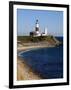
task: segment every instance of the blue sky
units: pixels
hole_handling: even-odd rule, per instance
[[[29,35],[30,30],[31,31],[34,31],[36,20],[37,18],[39,20],[40,30],[42,32],[44,32],[44,28],[47,27],[48,29],[48,34],[50,34],[56,36],[63,36],[63,12],[62,11],[58,11],[44,10],[38,10],[24,9],[17,9],[17,35],[20,35],[18,36],[23,35]]]

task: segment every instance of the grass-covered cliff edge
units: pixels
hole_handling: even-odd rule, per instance
[[[49,43],[50,45],[54,45],[55,46],[63,43],[56,38],[57,37],[51,36],[41,36],[37,37],[25,36],[17,36],[17,39],[18,43],[22,43],[20,44],[25,43],[41,43],[41,42],[45,44],[45,43]]]

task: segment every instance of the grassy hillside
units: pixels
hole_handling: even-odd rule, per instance
[[[41,42],[45,41],[50,43],[51,44],[59,44],[60,43],[55,37],[51,36],[43,36],[37,37],[25,36],[18,36],[17,39],[17,41],[19,41],[23,43],[34,42],[32,43],[37,42]]]

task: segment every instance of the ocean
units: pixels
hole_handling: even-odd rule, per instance
[[[44,48],[36,49],[35,49],[25,52],[24,51],[21,55],[22,59],[23,57],[28,66],[32,68],[34,72],[38,73],[43,79],[52,79],[59,78],[63,78],[63,44],[55,47]],[[56,37],[58,40],[63,41],[63,37]]]

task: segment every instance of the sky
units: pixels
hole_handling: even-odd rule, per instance
[[[44,10],[39,10],[25,9],[17,9],[17,35],[19,36],[24,35],[25,36],[30,34],[28,33],[35,30],[35,27],[36,19],[38,19],[40,28],[40,32],[44,32],[44,28],[47,27],[48,31],[49,36],[50,35],[59,36],[63,36],[63,11],[58,11]]]

